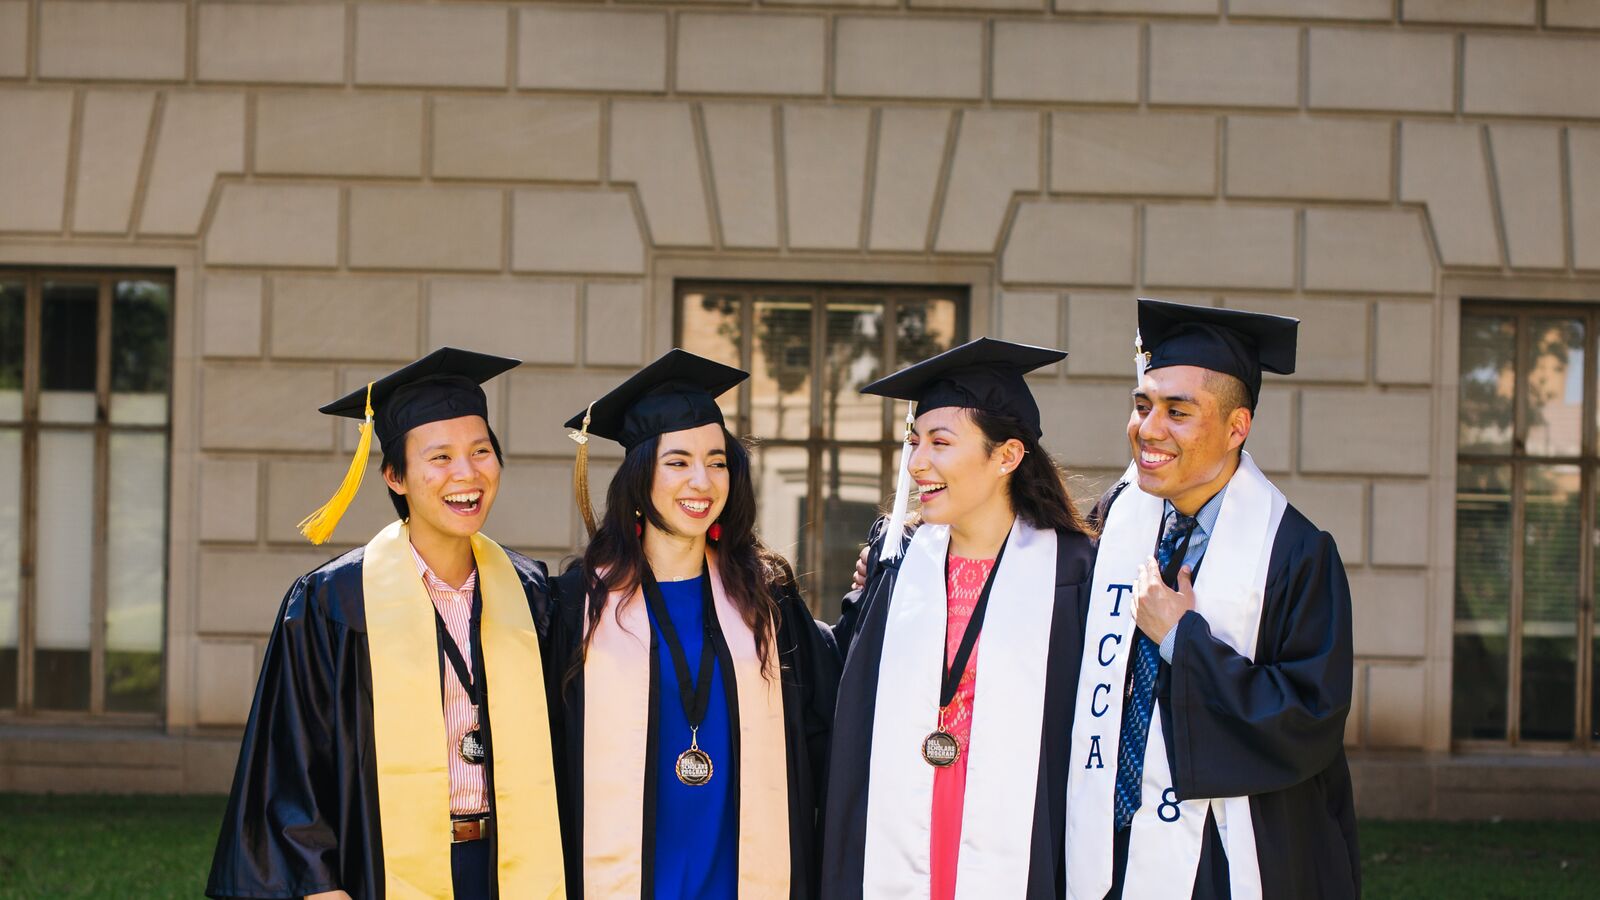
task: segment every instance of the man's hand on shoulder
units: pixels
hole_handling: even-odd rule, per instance
[[[851,590],[860,590],[865,586],[867,571],[867,561],[871,545],[869,544],[863,547],[857,559],[852,582]]]

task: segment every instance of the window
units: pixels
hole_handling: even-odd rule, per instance
[[[172,280],[164,274],[0,270],[0,707],[7,715],[72,716],[108,714],[152,719],[162,701]]]
[[[1461,325],[1456,522],[1456,574],[1454,639],[1453,734],[1457,741],[1594,748],[1600,741],[1600,685],[1594,672],[1599,636],[1592,607],[1600,574],[1596,566],[1598,472],[1596,336],[1600,331],[1600,308],[1466,305]]]
[[[751,379],[721,400],[732,431],[756,439],[752,462],[758,502],[758,530],[766,543],[792,560],[814,607],[824,620],[836,616],[840,596],[848,589],[860,544],[893,488],[905,406],[857,393],[860,386],[965,341],[966,289],[778,284],[679,283],[676,344],[691,351],[751,371]]]

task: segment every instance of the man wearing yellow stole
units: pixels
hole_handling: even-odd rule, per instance
[[[451,898],[553,898],[566,896],[540,641],[548,629],[549,605],[544,565],[502,548],[480,532],[501,482],[501,450],[488,424],[483,382],[519,364],[514,360],[445,347],[321,409],[326,414],[360,419],[362,437],[346,481],[331,502],[302,522],[302,530],[315,544],[326,540],[357,491],[375,432],[382,448],[382,473],[400,518],[366,543],[298,579],[286,593],[268,644],[206,892],[211,897]]]

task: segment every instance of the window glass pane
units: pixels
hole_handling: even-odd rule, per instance
[[[1508,674],[1507,645],[1509,599],[1511,583],[1512,526],[1511,467],[1464,465],[1458,469],[1457,482],[1453,732],[1457,739],[1502,739],[1506,738]]]
[[[1510,453],[1513,434],[1515,371],[1515,323],[1510,317],[1463,315],[1460,364],[1458,447],[1461,453]]]
[[[816,603],[821,620],[831,622],[837,618],[840,598],[849,590],[857,558],[873,523],[881,513],[884,498],[881,490],[882,454],[880,450],[834,447],[824,451],[822,463],[823,511],[822,545],[820,567],[806,567],[816,569],[819,595],[811,600]]]
[[[86,431],[46,431],[39,434],[39,458],[37,542],[34,704],[41,709],[87,709],[89,696],[90,664],[91,542],[93,531],[94,465],[94,435]]]
[[[802,541],[808,521],[808,457],[805,448],[760,446],[752,454],[752,473],[758,500],[758,533],[766,545],[790,560],[799,560]]]
[[[171,307],[170,288],[165,284],[147,281],[125,281],[116,283],[112,309],[111,384],[111,422],[116,423],[165,425],[168,417],[169,327]]]
[[[686,350],[734,367],[742,368],[740,349],[741,334],[740,295],[721,293],[689,293],[684,295],[681,307],[681,346]],[[729,425],[737,427],[738,402],[744,388],[743,384],[717,398]]]
[[[921,361],[956,346],[965,330],[960,305],[950,299],[935,298],[931,299],[899,299],[896,305],[896,369]]]
[[[166,515],[166,436],[159,433],[113,433],[110,438],[110,468],[106,629],[105,702],[108,711],[158,711],[161,683]]]
[[[750,433],[765,439],[804,439],[809,436],[811,424],[812,304],[810,296],[758,297],[754,305],[755,341],[751,348],[751,418]]]
[[[15,708],[17,696],[17,677],[18,617],[20,586],[20,556],[21,434],[17,429],[0,429],[0,709]]]
[[[93,283],[46,282],[43,289],[40,416],[46,422],[94,422],[96,414],[96,396],[98,287]]]
[[[859,394],[859,389],[882,375],[883,304],[879,299],[831,300],[826,307],[826,341],[822,377],[822,406],[824,434],[829,440],[876,441],[883,439],[883,400],[879,397]]]
[[[19,421],[22,415],[22,402],[25,324],[24,287],[21,282],[0,282],[0,421]]]
[[[1522,738],[1534,740],[1569,740],[1574,737],[1579,549],[1581,518],[1581,474],[1578,466],[1528,466],[1524,471],[1524,529],[1521,723]]]
[[[1582,320],[1567,318],[1536,318],[1529,321],[1529,367],[1525,383],[1527,394],[1527,451],[1530,455],[1555,456],[1577,456],[1582,448],[1584,365],[1584,324]]]

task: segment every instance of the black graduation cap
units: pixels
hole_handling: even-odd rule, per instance
[[[362,420],[361,437],[350,467],[341,486],[328,502],[299,523],[300,532],[317,545],[327,540],[358,491],[367,465],[374,431],[383,447],[403,438],[409,430],[428,423],[475,415],[487,418],[487,400],[480,384],[520,364],[520,360],[447,347],[437,350],[320,408],[320,413]]]
[[[865,386],[860,392],[916,402],[918,413],[945,407],[974,408],[1015,418],[1030,426],[1037,437],[1043,437],[1039,409],[1024,379],[1026,373],[1066,358],[1066,351],[1015,343],[983,337],[939,354]]]
[[[1245,384],[1250,396],[1250,405],[1253,410],[1259,397],[1263,370],[1285,375],[1294,373],[1299,320],[1291,317],[1142,298],[1138,299],[1138,326],[1147,370],[1178,365],[1197,366],[1237,377]]]
[[[715,399],[748,378],[750,373],[697,355],[680,348],[674,348],[629,378],[623,383],[568,420],[564,426],[616,441],[629,450],[651,437],[713,423],[724,424],[724,416]]]

